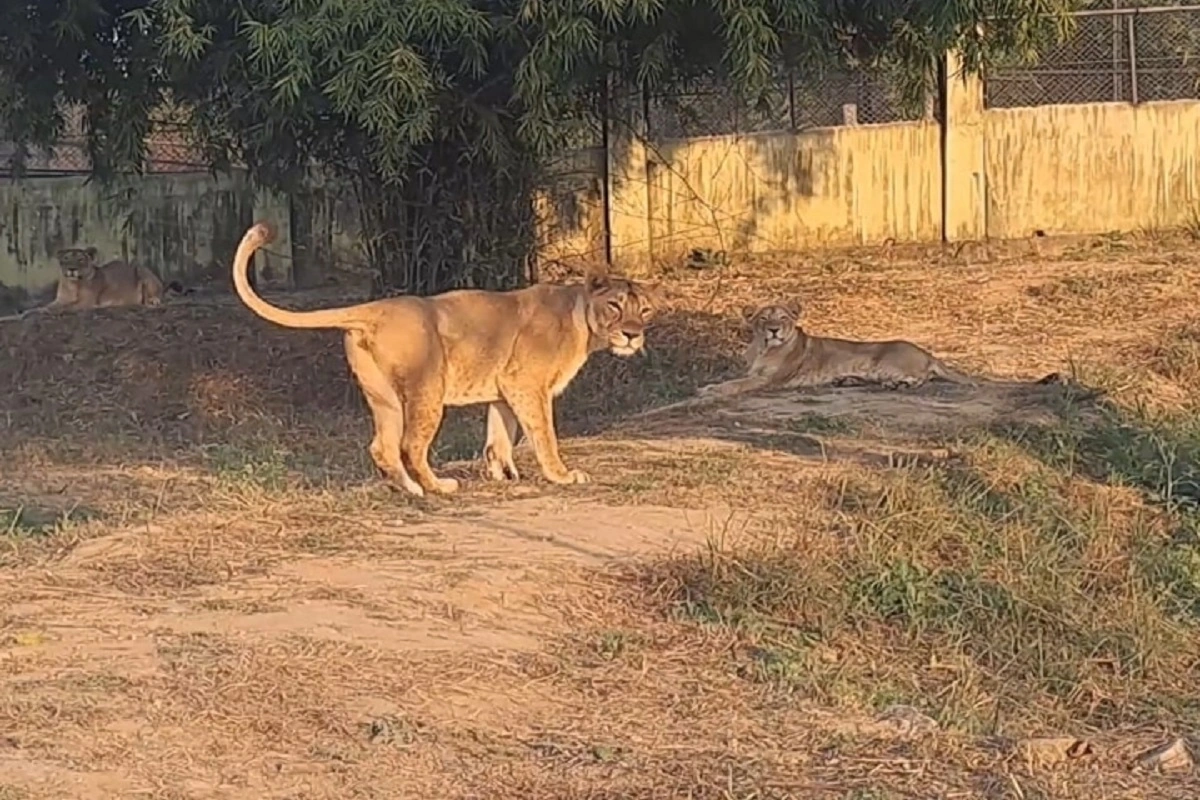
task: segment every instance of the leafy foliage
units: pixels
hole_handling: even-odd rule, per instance
[[[662,86],[705,76],[728,77],[753,96],[784,66],[802,69],[833,63],[869,66],[903,76],[908,94],[918,95],[932,82],[942,52],[960,46],[969,69],[977,69],[997,54],[1036,47],[1055,35],[1074,0],[735,0],[148,0],[29,0],[0,9],[0,133],[22,146],[49,144],[61,130],[63,109],[82,106],[93,167],[100,176],[142,165],[145,136],[164,113],[183,120],[216,168],[243,163],[263,185],[294,192],[319,171],[351,183],[365,202],[387,201],[363,217],[375,261],[388,283],[417,291],[488,280],[490,271],[441,270],[437,258],[459,263],[496,250],[511,262],[532,245],[528,201],[544,156],[561,147],[602,95],[608,75],[627,85]]]

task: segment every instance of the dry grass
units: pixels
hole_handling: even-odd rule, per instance
[[[485,485],[471,461],[444,467],[469,481],[459,498],[413,501],[380,488],[367,461],[368,417],[347,375],[336,334],[277,330],[227,301],[0,326],[0,438],[0,682],[0,798],[329,798],[374,797],[605,798],[1193,798],[1195,777],[1133,772],[1134,755],[1172,735],[1200,737],[1196,683],[1200,652],[1200,437],[1192,400],[1200,386],[1200,341],[1192,301],[1200,287],[1200,250],[1184,236],[1086,239],[965,251],[895,247],[664,272],[673,300],[642,359],[596,358],[558,404],[566,459],[590,470],[598,483],[566,492],[532,477],[515,487]],[[909,337],[967,368],[1018,381],[1065,370],[1109,393],[1098,405],[1056,390],[999,394],[841,392],[772,400],[631,426],[620,419],[736,371],[742,307],[792,294],[804,299],[811,331],[857,337]],[[1013,742],[1038,734],[1086,737],[1092,754],[1048,768],[1022,762]],[[452,414],[437,445],[440,462],[472,458],[482,442],[481,412]],[[904,732],[877,717],[896,703],[915,706],[939,724],[933,733]],[[537,475],[527,451],[522,474]]]

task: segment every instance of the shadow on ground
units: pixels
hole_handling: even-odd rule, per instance
[[[280,474],[294,468],[326,481],[357,482],[374,476],[365,448],[370,438],[370,416],[346,366],[340,333],[333,331],[290,330],[264,322],[226,296],[207,301],[179,301],[159,309],[104,309],[89,313],[0,324],[0,385],[13,388],[0,397],[0,446],[8,453],[30,448],[50,460],[98,464],[189,463],[220,471]],[[595,354],[555,407],[562,435],[600,432],[622,416],[685,396],[702,384],[730,376],[736,369],[737,325],[711,313],[677,312],[661,316],[646,354],[624,360],[603,352]],[[483,444],[484,408],[450,409],[435,449],[436,463],[477,457]],[[291,307],[331,304],[310,298]]]
[[[890,390],[863,385],[747,395],[719,405],[675,411],[628,421],[614,429],[614,434],[645,439],[714,439],[821,460],[844,460],[884,467],[948,458],[945,442],[973,438],[997,428],[1016,429],[1064,424],[1067,417],[1088,414],[1094,393],[1076,384],[1046,384],[1016,381],[991,381],[974,386],[934,383],[908,390]],[[937,442],[935,450],[913,449],[912,442]]]

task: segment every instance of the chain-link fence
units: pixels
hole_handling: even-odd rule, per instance
[[[27,177],[85,175],[91,173],[91,160],[87,150],[83,109],[77,107],[65,114],[62,134],[58,142],[50,149],[32,148],[23,159],[22,170]],[[147,174],[206,172],[209,168],[195,148],[187,141],[186,128],[182,124],[170,122],[154,123],[152,132],[146,142],[146,170]],[[10,175],[13,171],[16,148],[10,143],[0,143],[0,176]]]
[[[1064,42],[1043,52],[1035,64],[1007,66],[990,70],[985,79],[985,106],[1003,108],[1100,102],[1143,102],[1161,100],[1200,99],[1200,4],[1135,8],[1092,9],[1075,13],[1073,34]]]
[[[649,134],[657,138],[684,138],[890,122],[919,119],[931,112],[929,107],[905,108],[894,85],[884,77],[867,72],[830,71],[809,76],[787,75],[780,78],[754,103],[749,102],[726,83],[713,80],[699,82],[684,91],[668,93],[651,93],[646,97],[644,114]]]

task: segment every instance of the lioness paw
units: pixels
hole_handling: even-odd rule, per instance
[[[410,494],[416,497],[424,497],[425,493],[424,489],[410,478],[406,480],[394,479],[387,479],[385,485],[395,492],[401,492]]]
[[[560,474],[546,474],[545,477],[553,483],[562,485],[590,483],[591,479],[589,474],[581,470],[572,469]]]
[[[487,471],[489,478],[493,481],[520,481],[520,476],[515,466],[507,465],[498,461],[487,463]]]
[[[502,481],[506,480],[519,481],[520,476],[515,465],[510,458],[507,462],[497,455],[492,445],[488,445],[485,449],[484,456],[487,472],[490,479],[494,481]]]
[[[435,485],[435,490],[440,493],[447,494],[451,494],[457,492],[459,488],[459,480],[452,478],[437,478]]]

